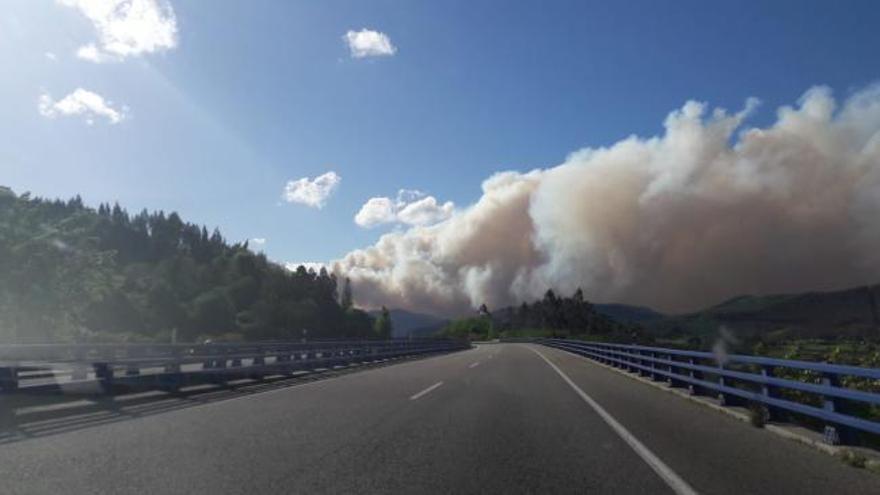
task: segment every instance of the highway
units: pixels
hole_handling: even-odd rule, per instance
[[[828,456],[634,380],[563,351],[527,344],[498,344],[437,356],[149,415],[130,414],[128,419],[0,444],[0,493],[214,493],[689,493],[722,494],[763,493],[880,493],[880,476],[847,466]]]

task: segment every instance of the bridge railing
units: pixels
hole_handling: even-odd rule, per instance
[[[427,340],[275,342],[215,343],[191,344],[74,344],[0,345],[0,391],[39,392],[72,392],[96,389],[106,391],[121,387],[160,388],[175,389],[185,384],[203,381],[221,382],[243,378],[256,378],[305,370],[327,368],[359,362],[379,361],[423,354],[454,351],[468,347],[467,342],[455,340]]]
[[[655,380],[668,382],[671,387],[687,387],[692,394],[715,394],[723,405],[761,404],[771,419],[781,418],[790,413],[806,416],[824,424],[825,441],[832,444],[853,442],[855,432],[865,432],[880,436],[880,423],[856,413],[856,409],[880,414],[880,394],[845,386],[846,382],[855,379],[867,384],[870,390],[880,390],[880,369],[843,365],[744,355],[730,355],[636,345],[585,342],[560,339],[541,339],[539,343],[588,357],[602,363],[643,375]]]

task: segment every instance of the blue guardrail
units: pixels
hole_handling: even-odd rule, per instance
[[[539,339],[537,343],[571,352],[614,367],[641,374],[655,380],[668,382],[672,387],[687,387],[693,394],[716,395],[723,405],[761,404],[771,419],[782,419],[788,412],[817,419],[825,424],[824,439],[829,444],[853,443],[859,431],[880,436],[880,423],[852,414],[855,408],[875,407],[880,405],[880,394],[850,388],[842,385],[844,377],[857,377],[871,381],[880,381],[880,369],[744,355],[719,356],[713,353],[633,345],[598,343],[560,339]],[[787,370],[794,370],[808,377],[810,381],[795,380],[783,377]],[[798,402],[780,391],[798,391],[805,400]]]
[[[0,393],[88,393],[136,388],[155,388],[175,390],[184,385],[205,382],[221,383],[244,378],[257,378],[362,363],[392,360],[404,357],[454,351],[469,348],[471,344],[462,340],[424,339],[406,340],[398,339],[381,341],[248,342],[234,343],[168,344],[70,344],[0,345]],[[0,413],[4,407],[0,399]]]

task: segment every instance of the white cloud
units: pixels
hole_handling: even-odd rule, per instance
[[[58,59],[57,58],[56,54],[50,51],[48,51],[44,53],[45,58],[46,58],[51,61],[55,61]]]
[[[454,211],[454,205],[451,201],[441,204],[432,196],[427,196],[421,191],[401,189],[395,200],[387,197],[378,197],[370,198],[361,208],[354,218],[356,224],[365,228],[370,228],[381,224],[394,223],[401,223],[414,226],[421,226],[430,225],[448,219]]]
[[[363,227],[368,228],[385,223],[390,223],[396,220],[395,206],[391,199],[386,197],[375,197],[369,199],[361,208],[354,218],[356,224]]]
[[[325,205],[328,198],[335,190],[338,186],[341,180],[340,176],[334,172],[330,171],[311,180],[307,177],[301,178],[295,181],[290,181],[286,184],[282,198],[288,202],[304,204],[311,207],[320,209]]]
[[[97,63],[123,59],[130,56],[137,56],[175,48],[177,44],[177,27],[175,14],[170,4],[165,0],[56,0],[59,4],[76,9],[92,22],[98,34],[98,41],[84,45],[77,50],[77,57]]]
[[[101,95],[82,88],[78,88],[60,100],[56,101],[46,92],[39,97],[38,109],[41,115],[49,118],[53,118],[60,115],[64,116],[83,115],[88,124],[92,125],[97,117],[104,117],[111,124],[117,124],[126,118],[127,108],[123,107],[118,110],[112,106],[112,102],[106,101]]]
[[[250,239],[250,243],[256,245],[262,246],[266,244],[267,240],[266,238],[257,237],[255,238]]]
[[[91,43],[90,44],[82,46],[76,52],[77,57],[86,60],[97,63],[105,62],[114,58],[99,51],[95,44]]]
[[[352,58],[360,58],[380,56],[390,56],[395,54],[397,49],[391,42],[390,38],[384,33],[366,29],[362,29],[358,31],[349,30],[342,38],[347,42]]]

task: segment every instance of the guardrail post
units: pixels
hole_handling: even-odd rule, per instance
[[[722,406],[730,406],[741,405],[743,401],[742,399],[736,396],[726,393],[720,390],[717,396],[719,401]],[[719,374],[718,377],[718,384],[723,387],[726,386],[730,386],[724,376]],[[723,371],[725,368],[723,364],[719,363],[718,367],[720,371]]]
[[[782,415],[778,409],[769,405],[765,404],[762,406],[766,412],[767,420],[777,420],[782,419]],[[776,388],[766,383],[761,383],[761,394],[766,398],[774,398],[778,396]],[[761,376],[764,378],[772,378],[774,375],[774,370],[773,366],[763,365],[761,367]]]
[[[14,367],[2,367],[0,370],[0,390],[7,392],[18,390],[18,370]]]
[[[206,359],[203,363],[203,369],[210,369],[215,367],[215,365],[216,361],[212,358],[208,359]],[[200,350],[200,351],[206,353],[208,353],[212,350],[207,346],[202,346]]]
[[[104,362],[95,362],[93,365],[95,376],[104,392],[108,392],[112,391],[114,380],[114,371],[111,364]]]
[[[74,358],[77,363],[78,364],[74,364],[71,376],[71,380],[83,380],[87,379],[88,375],[88,367],[81,364],[85,359],[85,354],[81,351],[75,351]]]
[[[222,370],[227,368],[227,357],[226,359],[227,348],[218,346],[213,351],[216,355],[212,362],[211,368],[217,370]],[[225,375],[219,372],[217,373],[213,373],[209,375],[209,382],[216,384],[223,383],[226,379]]]
[[[657,381],[659,375],[655,374],[656,364],[654,360],[657,358],[657,354],[653,351],[649,351],[648,355],[650,359],[650,379],[653,381]]]
[[[855,439],[855,434],[851,429],[841,425],[833,424],[829,424],[824,427],[823,438],[823,442],[833,445],[852,444]],[[823,409],[830,412],[846,413],[846,408],[844,402],[834,396],[822,396],[823,402]],[[836,387],[840,386],[839,376],[831,373],[823,373],[821,381],[822,385],[828,387]]]
[[[166,363],[163,368],[165,373],[159,378],[161,389],[170,392],[176,392],[180,388],[183,376],[181,372],[180,354],[181,354],[180,348],[176,347],[172,347],[170,351],[171,357],[171,361]]]
[[[688,389],[690,395],[699,395],[702,393],[702,389],[697,385],[689,382]],[[688,373],[689,377],[696,380],[702,380],[704,375],[699,371],[690,369]],[[691,357],[688,360],[688,364],[693,365],[697,364],[697,360]]]
[[[140,375],[140,369],[139,365],[135,364],[128,364],[126,367],[126,373],[125,371],[126,376],[136,376]]]
[[[275,360],[276,365],[281,365],[278,367],[281,367],[283,372],[287,372],[292,373],[294,369],[293,365],[291,363],[292,358],[296,359],[297,355],[295,354],[291,355],[290,350],[286,350],[281,352],[276,355]]]
[[[134,362],[131,362],[126,365],[125,376],[136,376],[140,375],[140,367],[138,363]],[[130,359],[139,357],[137,352],[132,352],[132,348],[128,348],[125,353],[126,358]]]
[[[700,395],[700,387],[689,381],[688,386],[688,392],[692,395]],[[688,369],[688,378],[693,378],[691,379],[698,380],[703,377],[698,376],[698,372],[692,369]],[[693,365],[697,364],[697,360],[689,356],[688,360],[688,364]]]
[[[727,400],[727,394],[723,393],[724,392],[718,391],[717,397],[722,406],[728,405]],[[721,386],[725,386],[725,379],[723,375],[718,375],[718,384]],[[723,370],[724,368],[723,364],[719,364],[718,366],[719,370]]]
[[[644,352],[640,350],[632,350],[632,363],[635,365],[642,366],[645,364],[642,358]],[[640,376],[647,374],[645,370],[639,367],[633,366],[633,372]]]
[[[227,366],[226,350],[227,349],[223,348],[218,349],[218,354],[220,354],[219,358],[215,360],[215,368],[225,369]]]
[[[670,387],[679,388],[684,386],[684,382],[673,377],[674,376],[668,376],[667,382]],[[670,374],[677,375],[681,373],[679,368],[673,364],[668,364],[668,371]],[[668,354],[668,359],[671,363],[676,361],[675,357],[671,354]]]

